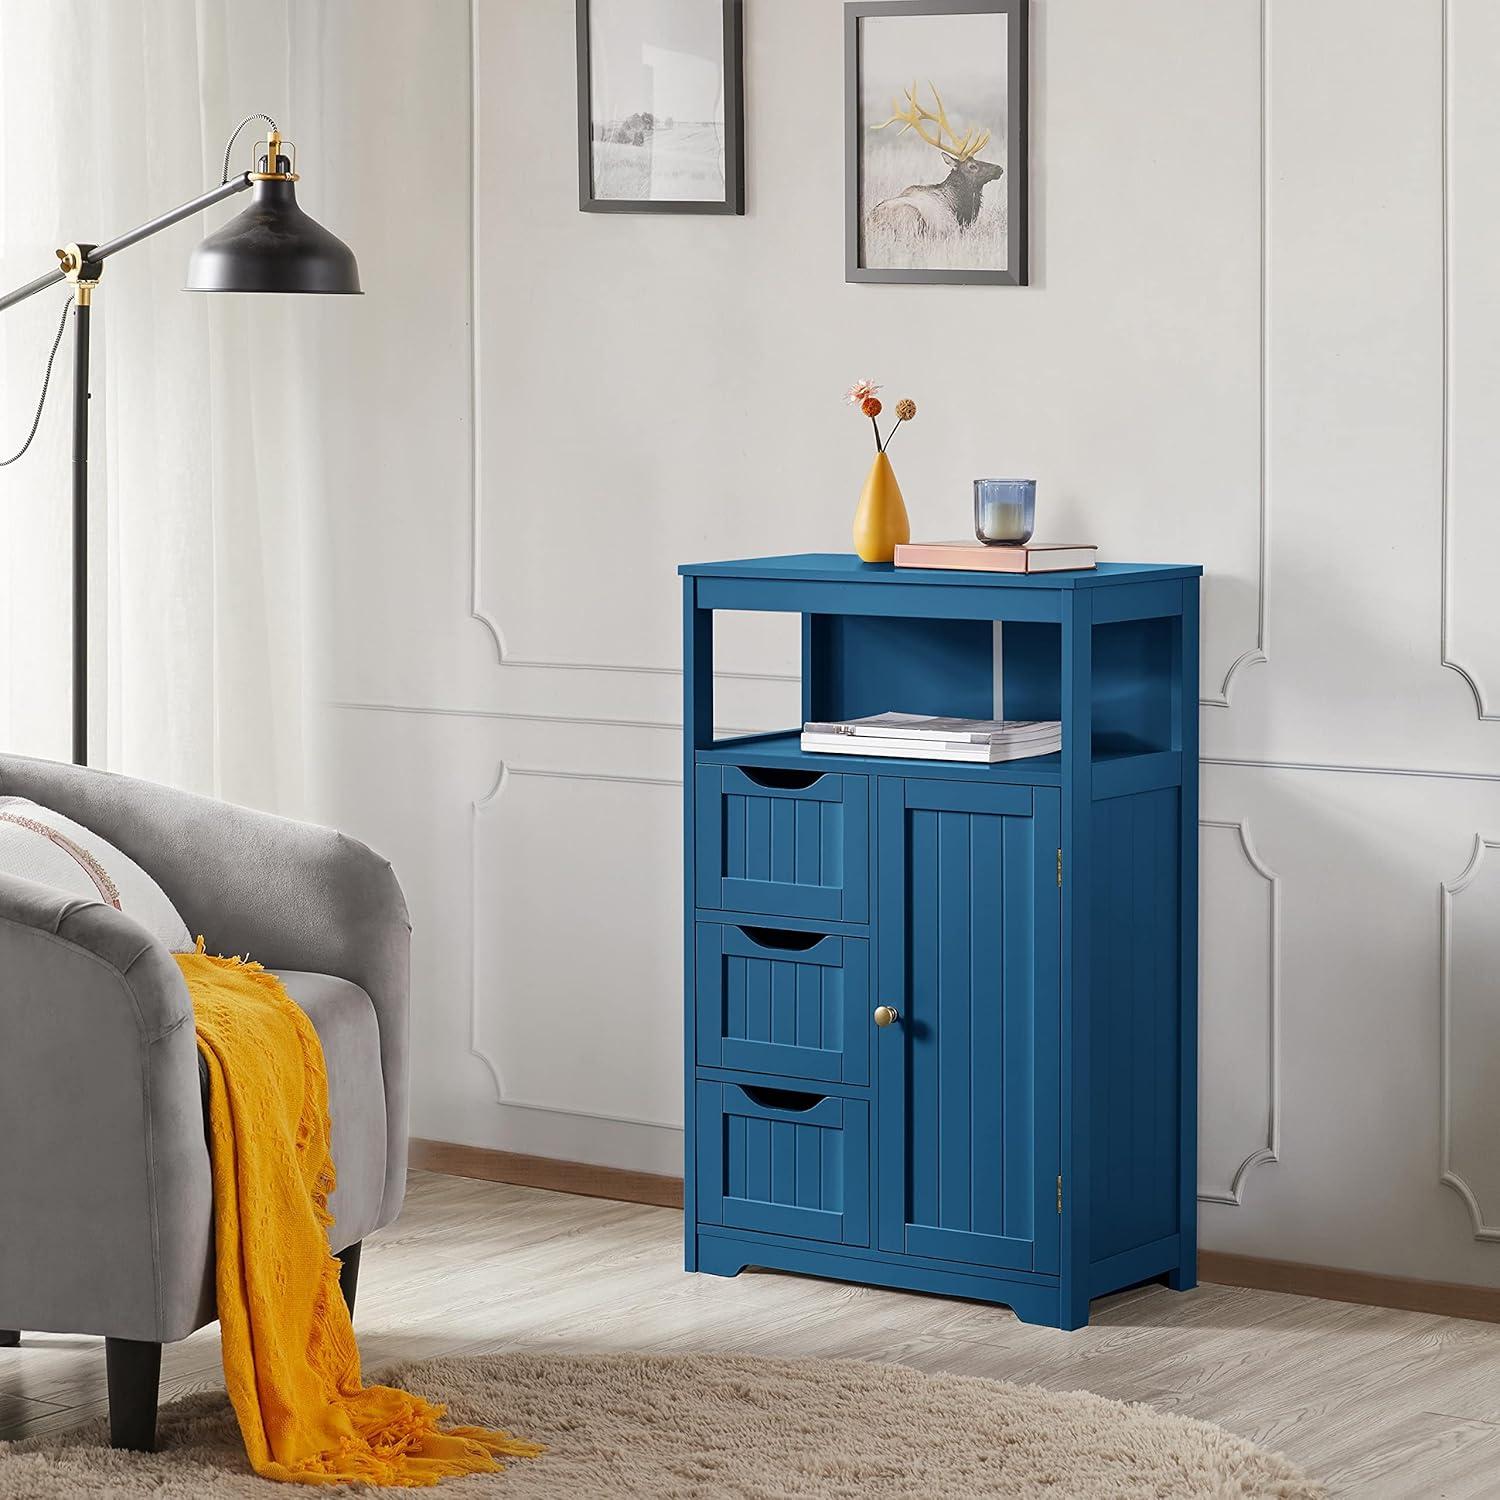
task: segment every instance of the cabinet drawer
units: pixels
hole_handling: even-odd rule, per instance
[[[866,776],[720,766],[700,766],[696,784],[696,888],[698,905],[703,908],[849,922],[869,920],[868,780]]]
[[[702,1222],[836,1243],[869,1245],[869,1104],[864,1100],[703,1081],[698,1082],[698,1215]]]
[[[699,922],[696,935],[697,1058],[701,1065],[803,1079],[864,1085],[869,1082],[870,947],[866,940],[752,926]]]

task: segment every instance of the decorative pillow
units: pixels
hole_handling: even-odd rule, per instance
[[[0,871],[109,904],[130,916],[172,951],[191,951],[194,946],[183,920],[161,887],[136,863],[97,834],[62,815],[23,798],[0,796]]]

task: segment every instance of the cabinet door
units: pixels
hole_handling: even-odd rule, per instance
[[[1060,894],[1056,878],[1061,798],[1056,789],[881,777],[877,805],[877,1001],[897,1008],[900,1019],[878,1031],[878,1244],[885,1250],[1016,1270],[1056,1272],[1059,1242],[1056,1187],[1060,1150]]]

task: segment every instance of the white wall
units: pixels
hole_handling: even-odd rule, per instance
[[[671,1172],[680,1152],[679,560],[845,547],[869,435],[837,401],[851,377],[872,374],[922,406],[894,456],[918,535],[962,535],[974,473],[1035,473],[1045,534],[1096,538],[1110,557],[1204,561],[1203,1244],[1213,1248],[1475,1283],[1500,1267],[1500,615],[1495,611],[1500,307],[1493,291],[1500,207],[1492,166],[1500,105],[1500,15],[1490,0],[1034,0],[1032,288],[849,287],[842,273],[842,6],[835,0],[746,0],[747,217],[598,217],[577,212],[572,0],[484,0],[404,7],[382,0],[373,26],[329,6],[337,43],[327,105],[381,169],[328,203],[360,254],[369,294],[354,386],[329,411],[329,449],[349,456],[331,496],[336,650],[321,807],[394,856],[416,915],[417,1134]],[[735,728],[795,720],[791,636],[753,621],[722,645],[719,720]]]

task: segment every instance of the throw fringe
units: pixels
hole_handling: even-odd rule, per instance
[[[247,957],[209,955],[200,936],[195,953],[176,955],[192,999],[200,1051],[209,1073],[209,1121],[215,1206],[216,1280],[225,1379],[251,1464],[265,1478],[311,1484],[361,1482],[394,1487],[428,1487],[442,1480],[503,1469],[502,1458],[535,1458],[545,1447],[498,1430],[469,1426],[441,1427],[447,1408],[393,1387],[364,1385],[352,1324],[339,1287],[340,1262],[328,1251],[329,1200],[335,1188],[325,1062],[317,1033],[275,976]]]

